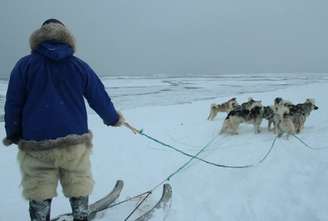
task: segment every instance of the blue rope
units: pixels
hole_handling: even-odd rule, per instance
[[[218,136],[218,135],[212,139],[202,148],[201,149],[197,154],[191,156],[191,158],[185,163],[181,166],[175,171],[169,175],[169,176],[157,185],[151,190],[151,192],[158,188],[160,186],[167,181],[171,180],[170,179],[181,171],[189,164],[195,159],[208,147],[215,141]],[[144,135],[144,134],[141,130],[141,134]],[[168,146],[170,146],[169,144]],[[147,136],[148,138],[148,135]],[[162,145],[162,142],[161,143]]]
[[[220,164],[209,161],[203,159],[198,157],[207,148],[215,141],[218,136],[218,135],[212,139],[194,155],[190,154],[179,149],[173,146],[163,142],[147,134],[142,130],[141,131],[140,129],[139,134],[163,146],[173,150],[177,152],[186,156],[190,157],[190,159],[182,165],[161,182],[155,186],[149,191],[146,192],[147,195],[143,199],[131,213],[126,217],[125,221],[127,221],[131,216],[152,193],[152,192],[167,181],[171,181],[169,180],[176,175],[189,165],[194,159],[196,159],[210,165],[218,167],[227,168],[247,168],[254,167],[264,162],[270,154],[272,151],[278,138],[278,136],[275,137],[271,145],[271,146],[263,157],[257,162],[253,164],[244,165],[240,166],[235,166]],[[326,149],[324,148],[314,148],[305,143],[304,141],[295,135],[292,135],[307,147],[314,150],[317,149]],[[143,195],[145,194],[144,192]]]
[[[226,165],[213,162],[209,161],[199,157],[197,156],[201,153],[216,139],[216,137],[212,140],[206,145],[201,150],[199,154],[193,155],[179,149],[173,146],[163,142],[143,132],[141,129],[140,134],[153,141],[163,146],[173,150],[179,153],[189,157],[192,159],[190,160],[196,159],[205,163],[212,166],[224,168],[234,168],[239,169],[244,168],[248,168],[256,166],[264,161],[268,156],[271,152],[274,146],[277,139],[277,137],[275,137],[270,148],[266,153],[262,159],[257,162],[253,164],[243,165]]]
[[[190,157],[190,159],[179,167],[179,168],[172,173],[162,181],[151,189],[151,190],[146,192],[147,195],[143,199],[132,212],[128,213],[130,214],[123,220],[127,221],[132,215],[141,205],[153,192],[155,190],[167,181],[171,181],[169,180],[180,172],[185,168],[195,159],[199,160],[213,166],[227,168],[246,168],[253,167],[257,165],[262,163],[269,155],[273,149],[273,148],[278,137],[275,137],[270,148],[267,152],[262,159],[255,164],[246,165],[242,166],[233,166],[214,163],[203,159],[198,157],[201,153],[205,151],[217,138],[219,135],[216,136],[212,139],[194,155],[185,152],[175,147],[174,147],[148,135],[141,130],[138,133],[153,141],[165,147],[167,147],[189,157]]]
[[[312,147],[309,145],[304,141],[300,138],[294,134],[291,135],[294,137],[306,147],[312,150],[317,150],[328,149],[328,147],[318,147],[316,148]]]

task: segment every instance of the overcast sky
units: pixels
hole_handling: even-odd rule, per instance
[[[115,74],[162,73],[204,73],[209,74],[263,72],[328,72],[328,0],[322,0],[96,0],[92,1],[88,0],[59,0],[53,1],[41,0],[0,0],[0,25],[1,29],[0,54],[0,77],[8,76],[13,66],[19,58],[29,53],[28,37],[45,19],[53,17],[63,21],[76,37],[78,48],[77,55],[88,62],[96,71],[100,75]]]

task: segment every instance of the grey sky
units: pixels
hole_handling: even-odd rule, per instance
[[[278,72],[328,72],[328,0],[322,0],[140,0],[120,0],[70,1],[64,0],[50,1],[30,0],[26,1],[12,0],[0,0],[0,25],[1,29],[0,54],[0,76],[8,76],[17,59],[29,53],[28,39],[31,32],[38,28],[45,19],[52,17],[62,20],[71,30],[77,39],[78,49],[77,55],[88,62],[100,75],[110,74],[159,73],[219,73]]]

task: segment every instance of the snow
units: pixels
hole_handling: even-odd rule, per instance
[[[145,133],[192,154],[196,153],[217,134],[222,125],[225,115],[220,113],[214,121],[206,121],[210,104],[224,101],[235,96],[240,103],[252,96],[268,106],[277,95],[294,102],[302,102],[307,98],[315,98],[320,110],[312,112],[306,123],[304,131],[298,136],[313,147],[327,147],[328,112],[328,103],[325,96],[328,84],[328,75],[282,74],[277,75],[265,74],[264,75],[207,77],[167,77],[163,76],[124,78],[105,78],[104,81],[117,107],[122,110],[129,123],[138,128],[143,128]],[[328,220],[328,212],[326,208],[328,203],[328,150],[310,150],[294,138],[279,138],[272,152],[264,162],[256,167],[245,169],[228,169],[212,167],[196,160],[170,180],[173,190],[172,206],[166,217],[167,221],[195,220],[254,221],[271,221],[282,220],[289,221]],[[134,134],[126,128],[116,128],[106,127],[98,117],[90,110],[89,125],[94,134],[94,147],[92,156],[93,172],[96,184],[89,201],[93,202],[111,190],[117,179],[122,179],[126,182],[119,200],[147,191],[155,186],[188,160],[189,158],[159,145],[143,136]],[[241,125],[240,134],[236,136],[220,135],[199,157],[222,164],[238,165],[254,163],[261,159],[271,145],[274,135],[266,130],[266,122],[263,121],[261,134],[255,134],[251,125]],[[20,175],[16,159],[16,147],[0,147],[0,166],[3,177],[1,182],[0,195],[4,198],[0,202],[0,220],[28,220],[28,204],[22,199],[19,186]],[[113,220],[122,221],[137,202],[133,202],[127,206],[106,212],[99,217],[98,221]],[[52,217],[69,211],[69,204],[58,189],[59,196],[53,200]],[[146,206],[156,203],[162,193],[160,187],[150,199]],[[0,87],[2,96],[4,96],[5,87],[3,82]],[[160,220],[158,213],[153,220]],[[0,136],[4,137],[4,129]],[[127,96],[120,96],[125,92]]]

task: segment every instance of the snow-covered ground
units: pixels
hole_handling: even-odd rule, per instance
[[[221,114],[212,122],[206,120],[210,104],[224,101],[234,95],[240,103],[251,97],[262,100],[264,104],[271,104],[275,97],[280,96],[296,103],[302,102],[307,98],[315,98],[319,109],[313,112],[307,121],[304,130],[299,136],[313,147],[328,147],[327,139],[328,119],[328,104],[326,96],[328,84],[328,75],[304,74],[264,74],[260,75],[205,76],[171,77],[160,76],[148,77],[141,76],[130,78],[125,77],[105,78],[104,81],[116,105],[124,114],[130,123],[156,138],[176,146],[190,153],[197,153],[203,145],[216,136],[226,115]],[[297,221],[328,220],[328,150],[310,150],[292,137],[288,140],[284,138],[278,140],[274,149],[267,159],[257,167],[245,169],[227,169],[212,167],[195,160],[184,170],[170,180],[173,190],[172,206],[165,220],[169,221],[200,220],[217,221],[269,221],[284,220]],[[92,202],[110,191],[117,179],[123,179],[125,183],[120,200],[148,190],[160,182],[185,162],[188,158],[151,141],[142,136],[132,134],[127,128],[112,128],[104,126],[101,121],[94,113],[90,112],[89,125],[94,134],[94,148],[92,157],[94,178],[96,182],[95,188],[90,200]],[[275,135],[266,130],[266,122],[262,122],[262,134],[255,135],[251,125],[242,125],[238,136],[219,136],[215,141],[200,157],[223,164],[241,165],[257,162],[270,147]],[[2,175],[0,193],[0,220],[28,220],[28,205],[21,197],[19,185],[20,175],[16,160],[16,148],[0,148],[0,166]],[[126,206],[105,213],[98,220],[122,221],[128,213]],[[68,202],[61,194],[53,201],[52,217],[70,210]],[[161,193],[159,188],[147,204],[155,203]],[[2,97],[5,92],[5,81],[0,86]],[[0,135],[4,136],[3,128]]]

